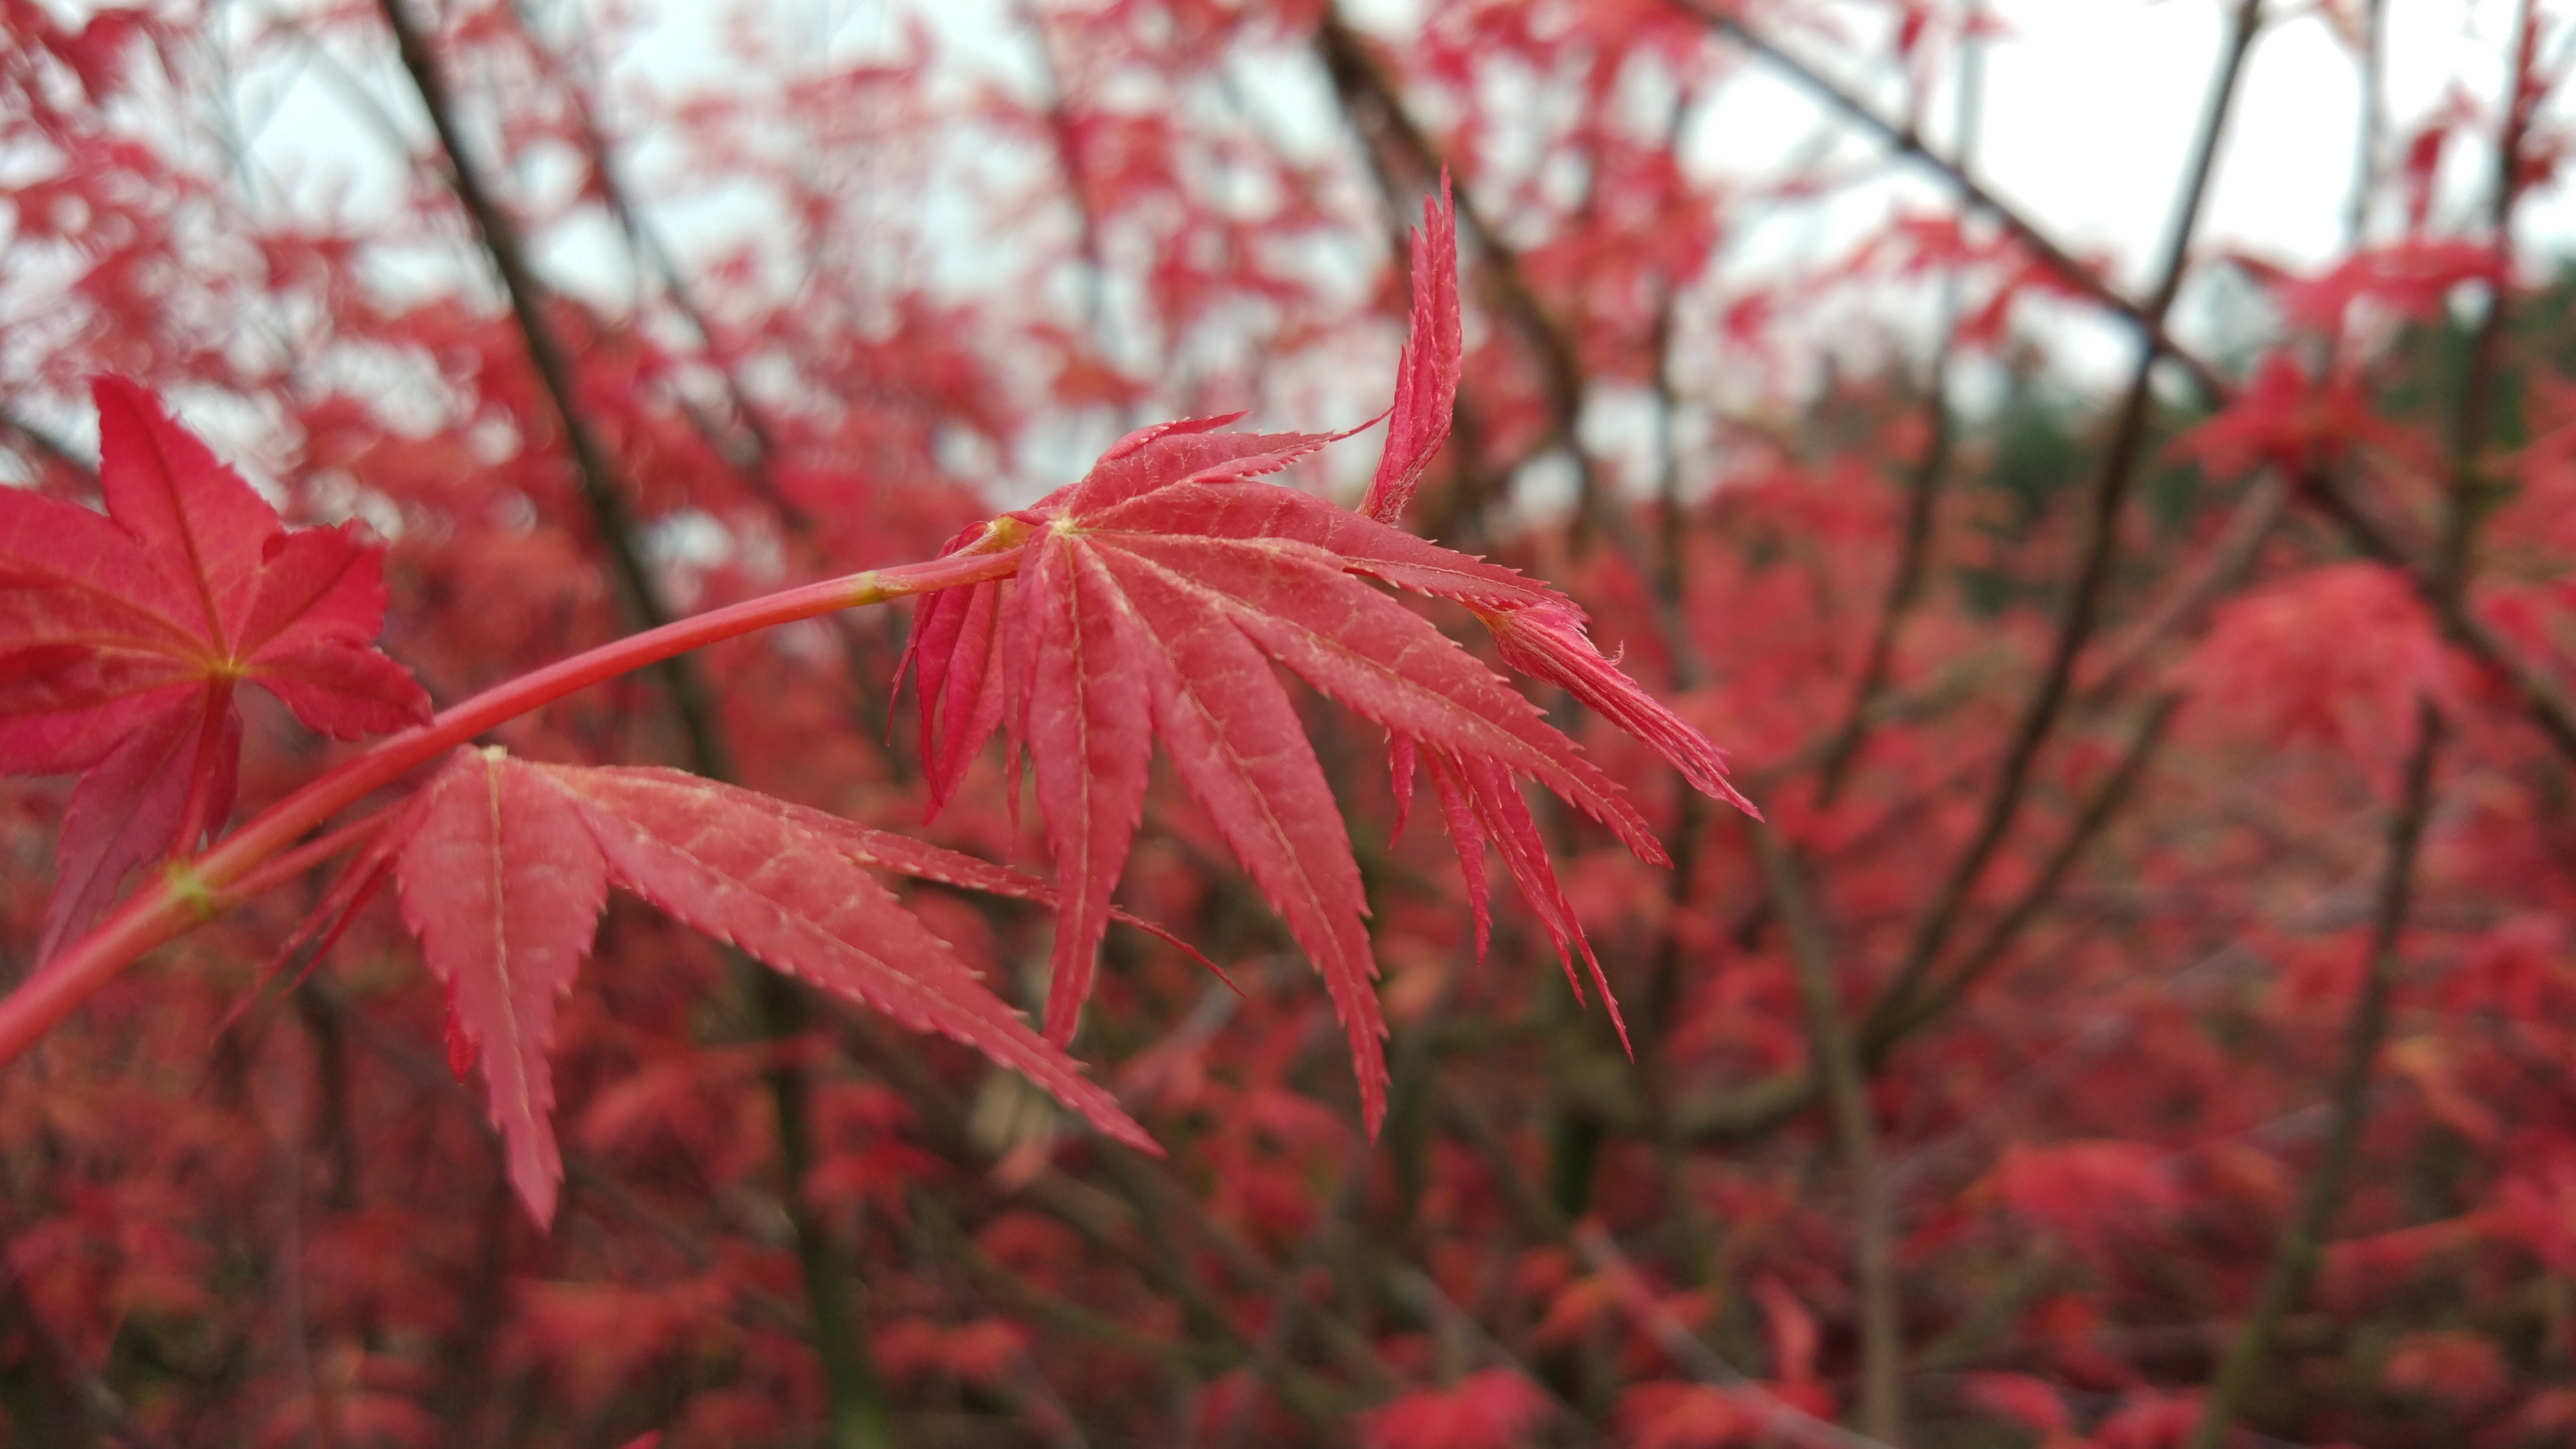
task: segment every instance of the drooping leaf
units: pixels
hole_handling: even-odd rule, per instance
[[[1601,966],[1550,864],[1536,823],[1512,776],[1495,759],[1470,757],[1454,762],[1484,835],[1491,839],[1520,891],[1551,941],[1578,1002],[1584,998],[1582,988],[1573,971],[1573,955],[1580,953],[1624,1049],[1631,1049],[1622,1013]]]
[[[385,609],[380,550],[350,526],[287,532],[275,510],[136,385],[105,377],[96,382],[105,516],[25,489],[0,489],[0,769],[19,774],[83,773],[77,811],[88,823],[68,839],[47,919],[46,954],[93,919],[131,868],[195,844],[179,832],[219,830],[228,811],[240,733],[230,694],[240,680],[269,689],[309,728],[341,739],[391,731],[428,719],[428,697],[403,669],[371,647]]]
[[[1663,853],[1616,785],[1546,722],[1535,707],[1418,614],[1351,579],[1330,555],[1289,539],[1180,537],[1121,526],[1133,517],[1118,509],[1084,532],[1128,573],[1156,572],[1191,595],[1195,606],[1221,615],[1309,684],[1378,724],[1438,748],[1507,761],[1516,772],[1540,780],[1613,830],[1644,859],[1660,862]]]
[[[894,1017],[913,1029],[938,1031],[1022,1073],[1106,1134],[1150,1152],[1155,1146],[1113,1099],[980,983],[976,975],[861,868],[870,865],[900,869],[891,853],[861,849],[845,822],[765,795],[667,769],[528,766],[575,802],[619,884],[706,934],[732,942],[773,967]],[[975,873],[922,855],[914,859],[940,872],[931,878],[969,885]]]
[[[1493,635],[1505,662],[1526,675],[1555,683],[1636,739],[1658,750],[1700,793],[1725,802],[1760,820],[1760,812],[1726,781],[1724,756],[1706,737],[1624,674],[1590,642],[1583,613],[1569,603],[1555,603],[1498,611],[1477,611]]]
[[[1255,637],[1215,610],[1185,580],[1120,549],[1067,547],[1082,552],[1121,605],[1114,617],[1135,635],[1131,648],[1151,686],[1154,725],[1184,783],[1324,977],[1359,1067],[1363,1116],[1373,1129],[1384,1113],[1383,1024],[1371,983],[1377,971],[1361,919],[1367,914],[1357,868],[1329,785]]]
[[[1023,733],[1035,758],[1037,791],[1061,895],[1044,1026],[1050,1041],[1069,1042],[1090,985],[1095,948],[1106,927],[1108,904],[1142,811],[1151,740],[1144,727],[1148,691],[1134,643],[1138,630],[1118,617],[1115,589],[1081,553],[1050,535],[1017,593],[1023,605],[1021,636],[1033,641],[1034,654],[1026,671]]]
[[[1489,949],[1491,929],[1490,888],[1483,864],[1487,838],[1462,773],[1448,757],[1436,751],[1429,753],[1425,763],[1468,890],[1477,956],[1481,960]]]
[[[563,1169],[554,1133],[551,1065],[556,1000],[569,989],[591,941],[608,889],[608,866],[585,821],[550,781],[497,750],[460,749],[424,789],[424,804],[408,812],[395,872],[404,921],[420,940],[429,970],[448,988],[452,1063],[469,1055],[480,1062],[491,1120],[503,1139],[509,1178],[521,1201],[540,1224],[550,1222]]]
[[[1023,1074],[1105,1133],[1150,1153],[1155,1145],[1112,1098],[980,983],[977,975],[866,872],[875,868],[1055,904],[1054,892],[1020,874],[730,785],[667,769],[535,765],[492,749],[460,751],[389,828],[405,918],[451,998],[451,1049],[459,1064],[479,1060],[518,1196],[540,1223],[549,1221],[562,1169],[552,1125],[551,1053],[554,1001],[571,983],[611,883],[780,970],[922,1030],[938,1031]]]

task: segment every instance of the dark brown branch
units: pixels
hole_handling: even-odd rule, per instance
[[[1945,1013],[1992,971],[2060,890],[2082,854],[2116,816],[2159,749],[2181,696],[2169,692],[2156,699],[2117,767],[2086,801],[2073,828],[2043,865],[2036,878],[1947,976],[1912,999],[1887,996],[1875,1004],[1860,1029],[1864,1057],[1874,1066],[1885,1059],[1901,1040]]]
[[[134,1419],[124,1401],[82,1361],[76,1348],[53,1327],[36,1305],[7,1249],[16,1229],[10,1217],[0,1216],[0,1323],[14,1322],[24,1330],[35,1361],[33,1367],[55,1403],[49,1407],[80,1424],[79,1442],[87,1442],[87,1427],[94,1424],[131,1449],[171,1449],[170,1441]]]
[[[2385,0],[2363,0],[2361,47],[2356,59],[2360,92],[2355,142],[2355,173],[2344,216],[2344,246],[2347,251],[2360,248],[2367,230],[2369,205],[2381,174],[2380,149],[2386,129],[2384,55],[2386,33]]]
[[[529,267],[516,228],[478,172],[464,144],[450,97],[424,35],[410,20],[400,0],[379,0],[401,59],[441,141],[449,182],[471,218],[502,283],[521,336],[572,453],[583,499],[608,558],[621,606],[635,628],[654,628],[670,618],[636,547],[634,523],[616,465],[578,407],[572,360],[545,318],[546,290]],[[811,1167],[809,1090],[801,1068],[782,1064],[765,1073],[776,1113],[785,1183],[782,1203],[793,1227],[824,1373],[834,1442],[843,1449],[891,1444],[891,1422],[859,1334],[844,1248],[813,1208],[803,1188]],[[730,774],[727,754],[702,677],[687,656],[676,656],[657,666],[682,729],[691,766],[699,773],[719,780]],[[792,984],[728,947],[726,955],[757,1032],[772,1040],[802,1031],[809,1009]]]
[[[1074,1302],[1040,1288],[989,1255],[951,1217],[933,1193],[915,1192],[909,1196],[923,1238],[981,1292],[1047,1329],[1152,1363],[1174,1375],[1202,1381],[1243,1365],[1248,1357],[1237,1348],[1190,1339],[1161,1337],[1138,1330],[1121,1319]],[[1319,1414],[1336,1397],[1323,1385],[1292,1370],[1282,1381],[1284,1393]]]
[[[1584,475],[1585,508],[1601,507],[1591,466],[1573,436],[1586,394],[1586,379],[1573,340],[1540,301],[1515,252],[1493,229],[1465,185],[1455,186],[1454,202],[1459,223],[1474,240],[1490,291],[1504,317],[1536,355],[1555,439],[1575,455]],[[1417,186],[1435,185],[1446,164],[1439,147],[1403,101],[1397,82],[1335,6],[1326,7],[1316,36],[1322,60],[1339,96],[1378,148],[1398,153]],[[1394,179],[1382,160],[1379,174],[1389,182]]]
[[[2087,703],[2101,703],[2115,697],[2156,646],[2243,578],[2285,512],[2291,491],[2278,473],[2268,471],[2250,487],[2229,516],[2207,553],[2110,650],[2090,674],[2081,691]]]
[[[2433,770],[2443,730],[2441,717],[2428,701],[2419,704],[2419,737],[2408,764],[2404,796],[2390,823],[2388,852],[2369,945],[2368,967],[2346,1023],[2343,1046],[2330,1094],[2332,1118],[2323,1152],[2303,1188],[2295,1213],[2280,1238],[2253,1305],[2214,1377],[2187,1449],[2219,1449],[2284,1317],[2300,1297],[2321,1256],[2324,1235],[2341,1198],[2363,1120],[2376,1056],[2386,1030],[2390,999],[2402,966],[2397,947],[2410,902],[2416,857],[2430,805]]]
[[[1815,789],[1816,808],[1828,809],[1838,797],[1870,728],[1874,707],[1892,669],[1897,637],[1904,621],[1919,600],[1927,576],[1938,498],[1950,467],[1956,434],[1950,398],[1950,370],[1957,341],[1959,281],[1955,276],[1946,281],[1941,300],[1940,335],[1929,366],[1921,406],[1927,437],[1921,454],[1907,473],[1907,500],[1898,558],[1844,716],[1828,740]],[[1983,99],[1982,41],[1973,28],[1977,19],[1972,2],[1972,12],[1962,23],[1955,122],[1959,152],[1956,163],[1963,171],[1973,150]]]
[[[1829,107],[1945,180],[1972,208],[1992,218],[2058,276],[2139,328],[2149,358],[2167,356],[2188,373],[2207,399],[2222,401],[2234,390],[2215,367],[2179,345],[2165,332],[2165,307],[2128,298],[2035,223],[1974,179],[1960,162],[1936,153],[1912,126],[1887,119],[1862,99],[1749,27],[1735,14],[1712,7],[1706,0],[1670,0],[1677,7],[1774,66]]]
[[[519,233],[469,157],[450,97],[424,35],[410,20],[400,0],[379,0],[404,65],[440,139],[448,182],[468,213],[501,282],[521,338],[573,458],[581,495],[599,533],[621,609],[635,628],[658,627],[670,618],[637,548],[634,521],[617,467],[578,406],[572,359],[543,314],[549,293],[528,265]],[[727,772],[704,684],[684,655],[655,666],[684,725],[693,765],[700,773],[721,776]]]
[[[2155,348],[2143,345],[2123,397],[2102,464],[2089,495],[2079,566],[2047,662],[2007,745],[1976,830],[1933,899],[1889,988],[1899,1000],[1918,988],[1987,867],[2012,830],[2038,756],[2063,713],[2079,656],[2095,630],[2118,544],[2119,525],[2132,479],[2145,449]],[[2241,0],[2234,15],[2234,33],[2221,55],[2175,212],[2155,291],[2141,309],[2144,322],[2161,326],[2187,273],[2190,247],[2247,56],[2260,24],[2262,0]]]
[[[2359,508],[2351,496],[2328,480],[2316,479],[2303,484],[2303,495],[2340,528],[2348,541],[2367,558],[2391,566],[2404,575],[2452,643],[2497,677],[2549,742],[2572,763],[2576,763],[2576,704],[2552,681],[2515,657],[2509,645],[2467,608],[2465,598],[2437,587],[2437,566],[2423,560]]]
[[[1829,808],[1838,797],[1869,730],[1873,709],[1891,673],[1898,631],[1920,597],[1928,574],[1934,521],[1939,494],[1949,469],[1955,434],[1947,387],[1949,343],[1946,339],[1933,365],[1923,412],[1929,430],[1923,454],[1908,471],[1906,507],[1898,558],[1844,716],[1828,739],[1818,773],[1814,803],[1820,809]]]
[[[2214,1378],[2188,1449],[2220,1449],[2284,1317],[2305,1291],[2342,1194],[2369,1104],[2371,1081],[2402,963],[2398,949],[2412,894],[2417,856],[2431,806],[2433,776],[2445,731],[2443,718],[2430,698],[2418,699],[2419,736],[2409,761],[2401,804],[2390,822],[2388,856],[2372,924],[2367,971],[2346,1022],[2345,1039],[2329,1098],[2331,1117],[2325,1147],[2277,1244],[2255,1302]],[[2438,613],[2464,615],[2477,524],[2496,492],[2482,459],[2493,428],[2511,311],[2510,266],[2503,265],[2472,343],[2457,397],[2440,539],[2429,575],[2416,573]],[[2539,27],[2528,0],[2517,0],[2506,109],[2497,144],[2489,243],[2500,263],[2511,262],[2513,217],[2521,195],[2525,142],[2540,96],[2533,71]]]
[[[1644,1329],[1662,1351],[1696,1381],[1729,1389],[1762,1417],[1767,1433],[1819,1449],[1894,1449],[1889,1442],[1857,1434],[1817,1418],[1773,1395],[1709,1347],[1648,1287],[1614,1239],[1596,1220],[1587,1220],[1572,1231],[1569,1242],[1592,1270],[1608,1282],[1622,1309]]]
[[[2066,283],[2084,292],[2100,305],[2140,326],[2153,351],[2186,370],[2208,403],[2224,406],[2236,389],[2213,364],[2176,342],[2161,326],[2147,327],[2145,305],[2125,296],[2049,236],[2043,228],[1977,182],[1960,165],[1932,150],[1914,130],[1881,117],[1864,101],[1730,15],[1721,14],[1698,0],[1671,0],[1676,5],[1774,65],[1835,110],[1943,178],[1973,207],[2006,228]],[[2519,703],[2560,752],[2576,763],[2576,707],[2552,683],[2512,657],[2490,630],[2463,611],[2437,607],[2437,616],[2452,642],[2504,677]],[[2344,529],[2349,541],[2367,555],[2402,569],[2419,592],[2431,597],[2427,567],[2398,546],[2332,490],[2309,488],[2302,493]]]
[[[1307,1313],[1307,1300],[1296,1287],[1312,1270],[1326,1265],[1339,1238],[1363,1204],[1377,1142],[1364,1138],[1355,1141],[1345,1157],[1337,1186],[1310,1230],[1296,1260],[1277,1277],[1283,1291],[1253,1356],[1254,1373],[1274,1380]],[[1454,968],[1445,974],[1438,994],[1403,1036],[1393,1054],[1387,1098],[1389,1119],[1398,1120],[1413,1109],[1429,1074],[1433,1043],[1464,971]],[[1241,1444],[1248,1425],[1247,1405],[1239,1405],[1215,1438],[1225,1445]]]
[[[1083,302],[1089,343],[1106,365],[1109,353],[1108,274],[1093,184],[1071,108],[1072,99],[1045,15],[1032,0],[1020,0],[1016,7],[1035,47],[1044,83],[1043,113],[1059,167],[1078,222],[1077,245],[1083,265]]]

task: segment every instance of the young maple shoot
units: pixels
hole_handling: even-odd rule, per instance
[[[1461,363],[1454,221],[1444,185],[1412,247],[1413,333],[1399,367],[1382,464],[1356,512],[1268,479],[1346,434],[1220,432],[1240,415],[1161,423],[1121,438],[1080,481],[957,536],[937,563],[791,591],[590,667],[558,667],[430,717],[421,688],[371,644],[383,613],[382,553],[350,527],[297,532],[135,386],[98,383],[107,517],[19,490],[0,491],[0,744],[12,773],[78,771],[38,975],[0,1006],[0,1051],[11,1052],[140,952],[334,850],[364,844],[292,944],[331,938],[386,879],[448,1000],[451,1065],[481,1073],[515,1193],[540,1225],[551,1220],[562,1176],[550,1065],[557,1001],[572,985],[612,885],[810,985],[958,1041],[1019,1072],[1110,1137],[1153,1152],[1145,1131],[1066,1055],[1142,810],[1154,742],[1321,975],[1349,1044],[1367,1130],[1384,1122],[1388,1079],[1361,879],[1337,806],[1273,664],[1385,730],[1399,806],[1427,775],[1467,878],[1480,953],[1489,934],[1484,847],[1494,845],[1582,998],[1578,954],[1625,1044],[1617,1003],[1548,858],[1519,782],[1543,784],[1653,864],[1666,856],[1618,785],[1505,680],[1379,585],[1463,604],[1491,630],[1506,663],[1560,687],[1668,758],[1697,789],[1749,811],[1713,745],[1595,650],[1578,606],[1545,583],[1405,534],[1396,525],[1449,425]],[[998,729],[1014,783],[1030,758],[1055,884],[685,772],[531,762],[469,740],[584,683],[747,628],[922,592],[909,647],[933,812]],[[1035,901],[1057,913],[1042,1035],[869,874],[874,870]],[[235,832],[226,832],[241,739],[231,693],[244,680],[270,690],[317,731],[390,737]],[[425,784],[311,844],[295,842],[412,770],[444,759]],[[137,891],[80,941],[127,874],[158,863]]]

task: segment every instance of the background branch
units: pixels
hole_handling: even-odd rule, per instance
[[[452,187],[469,214],[507,295],[514,320],[573,456],[583,499],[608,560],[623,610],[636,628],[656,628],[672,618],[641,558],[622,480],[606,448],[589,426],[578,404],[572,361],[545,317],[546,292],[527,264],[516,228],[482,179],[464,144],[450,98],[424,35],[410,22],[402,0],[379,0],[403,64],[440,138]],[[804,1188],[813,1168],[811,1088],[802,1069],[781,1059],[764,1073],[774,1110],[784,1179],[783,1206],[792,1226],[826,1383],[832,1438],[839,1449],[875,1449],[894,1440],[889,1407],[868,1359],[850,1286],[853,1275],[846,1248],[815,1210]],[[728,780],[732,765],[702,677],[690,657],[676,654],[656,666],[680,723],[688,763],[700,775]],[[726,946],[724,954],[757,1036],[782,1041],[803,1032],[811,1011],[793,984]]]

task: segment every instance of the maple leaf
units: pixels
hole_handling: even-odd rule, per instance
[[[1150,1152],[1154,1145],[1111,1097],[980,984],[973,972],[865,872],[872,868],[1052,903],[1047,887],[1011,871],[730,785],[667,769],[544,765],[518,760],[497,749],[460,748],[379,838],[398,885],[404,917],[450,996],[451,1040],[459,1068],[479,1059],[514,1189],[539,1224],[550,1220],[563,1169],[552,1123],[551,1059],[555,1002],[571,985],[611,883],[636,894],[692,927],[823,989],[884,1012],[916,1030],[935,1030],[1019,1071],[1109,1135]]]
[[[1622,1442],[1643,1449],[1727,1449],[1764,1442],[1769,1415],[1742,1390],[1724,1386],[1671,1381],[1649,1381],[1621,1390],[1613,1415],[1623,1434]]]
[[[2333,467],[2358,444],[2373,445],[2427,469],[2439,466],[2401,430],[2378,419],[2356,378],[2346,370],[2317,381],[2287,349],[2268,354],[2224,408],[2177,439],[2170,451],[2196,460],[2214,476],[2235,476],[2267,463],[2294,477]]]
[[[2344,562],[2312,568],[2246,592],[2221,604],[2206,635],[2176,672],[2179,680],[2195,688],[2216,715],[2249,726],[2268,742],[2292,744],[2310,740],[2336,744],[2383,777],[2392,778],[2421,697],[2457,707],[2464,685],[2421,600],[2403,578],[2378,563]]]
[[[188,848],[223,824],[231,809],[241,734],[233,691],[245,680],[273,693],[310,729],[341,739],[392,731],[428,720],[428,697],[404,669],[372,647],[385,608],[381,551],[353,524],[288,532],[275,510],[135,384],[103,377],[93,385],[101,429],[100,481],[106,515],[25,490],[0,488],[0,768],[14,774],[80,773],[66,816],[39,960],[96,917],[130,868]]]
[[[1360,1442],[1370,1449],[1505,1449],[1524,1442],[1553,1406],[1548,1394],[1520,1372],[1499,1367],[1468,1374],[1447,1388],[1411,1390],[1360,1417]]]
[[[1115,443],[1080,481],[951,541],[950,551],[1016,552],[1018,574],[933,597],[917,614],[905,661],[915,669],[934,811],[997,727],[1011,768],[1028,752],[1061,898],[1045,1027],[1051,1041],[1069,1042],[1092,984],[1095,952],[1142,808],[1153,739],[1325,980],[1352,1052],[1366,1125],[1374,1133],[1385,1112],[1384,1035],[1358,872],[1333,797],[1272,664],[1388,730],[1405,799],[1415,758],[1426,760],[1470,883],[1480,950],[1488,934],[1481,850],[1493,842],[1572,973],[1578,948],[1617,1023],[1606,981],[1555,878],[1517,780],[1534,779],[1605,824],[1639,857],[1660,865],[1664,854],[1617,786],[1517,692],[1418,614],[1363,580],[1464,603],[1488,623],[1515,667],[1559,684],[1675,761],[1693,785],[1740,806],[1716,749],[1597,653],[1572,600],[1511,570],[1436,546],[1389,526],[1447,432],[1458,370],[1454,242],[1445,205],[1432,205],[1415,248],[1415,342],[1400,370],[1387,454],[1359,514],[1260,480],[1344,435],[1221,433],[1239,414],[1141,428]]]
[[[1455,215],[1448,174],[1443,168],[1438,198],[1425,200],[1423,228],[1413,236],[1410,259],[1413,306],[1411,339],[1400,359],[1384,453],[1359,510],[1364,516],[1397,523],[1430,461],[1450,432],[1463,350],[1456,270]]]
[[[2042,1436],[2043,1444],[2053,1446],[2070,1442],[2074,1419],[2063,1395],[2046,1381],[2022,1374],[1987,1372],[1967,1375],[1964,1396],[1974,1406]]]
[[[2436,318],[2449,294],[2464,283],[2481,282],[2491,287],[2510,281],[2508,264],[2493,246],[2463,241],[2410,239],[2353,254],[2314,278],[2287,283],[2278,289],[2278,301],[2290,321],[2331,334],[2343,325],[2353,305],[2364,298],[2375,300],[2403,317],[2423,322]]]

